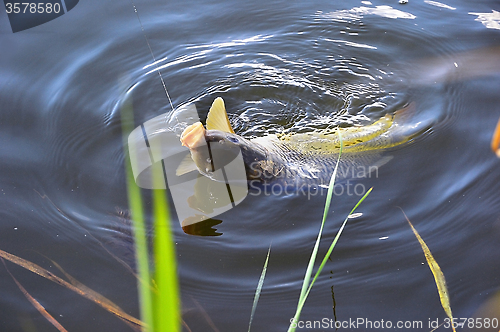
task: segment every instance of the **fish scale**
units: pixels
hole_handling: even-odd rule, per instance
[[[279,135],[275,137],[281,142],[289,146],[289,150],[304,151],[315,154],[337,154],[340,150],[340,142],[339,131],[342,138],[343,148],[346,152],[357,145],[375,139],[389,130],[393,123],[393,116],[386,115],[374,123],[366,126],[330,129],[314,131],[315,132],[293,134]]]
[[[181,142],[191,150],[191,166],[187,166],[184,162],[178,168],[178,175],[197,169],[202,174],[211,177],[206,170],[212,168],[207,161],[212,159],[197,147],[201,141],[236,147],[241,151],[244,162],[248,180],[260,180],[261,182],[280,181],[285,183],[298,182],[314,183],[322,185],[327,184],[337,161],[341,143],[343,144],[342,157],[339,166],[340,177],[364,177],[350,174],[356,170],[366,173],[372,165],[375,170],[393,157],[382,157],[381,152],[385,149],[397,146],[407,142],[424,129],[420,123],[412,124],[410,120],[414,113],[415,107],[413,103],[393,114],[387,114],[371,124],[364,126],[355,126],[344,128],[331,128],[302,133],[284,134],[272,134],[251,139],[247,139],[234,133],[228,118],[222,98],[215,99],[207,117],[207,131],[200,122],[187,127],[181,137]]]

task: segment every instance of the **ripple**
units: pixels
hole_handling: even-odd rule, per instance
[[[387,5],[381,5],[383,6],[367,7],[362,6],[360,7],[355,7],[351,9],[347,10],[343,10],[326,13],[319,13],[319,16],[324,18],[333,19],[343,22],[346,22],[347,20],[360,19],[367,15],[375,15],[380,16],[385,18],[396,19],[400,18],[407,19],[414,19],[417,17],[415,15],[399,10]]]
[[[492,29],[496,29],[500,30],[500,12],[494,10],[493,9],[491,13],[483,13],[471,12],[468,14],[473,15],[477,15],[477,17],[475,20],[480,22],[487,28]]]
[[[311,315],[326,310],[331,314],[333,285],[345,317],[362,309],[382,316],[397,317],[413,303],[428,303],[425,297],[437,295],[420,247],[396,205],[404,209],[439,261],[449,281],[452,297],[467,299],[496,285],[494,268],[498,238],[498,162],[488,150],[489,128],[499,117],[493,113],[497,84],[486,84],[479,79],[486,71],[449,76],[462,66],[456,54],[491,42],[461,27],[473,25],[485,30],[472,16],[431,1],[401,9],[364,2],[339,9],[326,2],[320,5],[321,11],[304,4],[274,4],[270,9],[247,3],[244,11],[207,3],[189,7],[179,4],[144,15],[145,32],[155,55],[151,54],[136,19],[109,23],[115,28],[99,32],[102,26],[89,27],[93,38],[82,36],[77,47],[56,59],[40,48],[42,62],[36,72],[30,58],[17,64],[19,68],[2,68],[1,132],[2,184],[0,194],[6,207],[2,213],[13,247],[37,242],[72,261],[74,255],[107,268],[109,261],[97,239],[114,250],[120,258],[131,258],[130,230],[114,207],[127,205],[120,109],[127,102],[134,108],[133,127],[166,112],[174,120],[180,105],[195,103],[203,122],[214,97],[223,96],[235,131],[245,136],[256,137],[279,132],[306,131],[334,126],[365,125],[414,101],[417,107],[414,121],[430,123],[430,129],[406,146],[388,152],[393,158],[375,178],[363,179],[362,185],[375,189],[358,210],[364,215],[349,221],[337,246],[308,303]],[[226,322],[228,304],[248,313],[269,244],[273,244],[261,305],[280,318],[292,313],[320,224],[325,197],[279,197],[250,197],[220,217],[223,222],[213,226],[223,235],[214,239],[186,235],[172,218],[184,299],[192,295],[218,311],[215,317]],[[340,224],[358,199],[345,195],[334,199],[319,254],[324,255]],[[421,314],[430,316],[440,309],[437,301]],[[483,24],[494,24],[485,13],[475,13]],[[483,59],[494,68],[494,48]],[[487,287],[472,279],[485,275]],[[171,108],[158,69],[173,103]],[[150,196],[145,194],[145,206],[150,208]],[[396,286],[404,294],[392,297]],[[477,79],[468,85],[462,79]],[[441,9],[451,16],[443,19]]]

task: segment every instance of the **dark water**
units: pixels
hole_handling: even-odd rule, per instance
[[[449,1],[444,4],[412,0],[407,4],[375,2],[194,2],[136,1],[139,16],[175,107],[194,101],[203,118],[214,98],[222,95],[237,133],[261,137],[264,133],[319,128],[330,123],[346,125],[370,122],[412,101],[417,105],[416,120],[432,122],[432,127],[409,144],[388,152],[394,159],[379,169],[378,176],[355,181],[364,188],[375,187],[359,210],[364,215],[349,222],[331,258],[312,291],[300,319],[348,321],[362,318],[374,321],[423,321],[423,330],[429,331],[428,321],[445,318],[432,276],[420,247],[398,207],[403,208],[432,251],[446,276],[454,317],[470,318],[500,287],[500,199],[498,194],[500,163],[488,147],[500,111],[498,53],[491,49],[500,43],[498,3],[494,1]],[[120,214],[127,209],[119,104],[128,99],[133,101],[136,126],[171,109],[131,2],[81,1],[71,12],[49,23],[13,35],[5,13],[0,14],[0,191],[1,249],[58,272],[49,259],[55,261],[78,280],[111,299],[130,314],[139,316],[135,278],[104,249],[131,263],[134,259]],[[214,227],[223,235],[211,238],[184,234],[175,216],[173,222],[185,320],[192,331],[212,331],[209,321],[220,331],[242,331],[247,329],[254,293],[270,242],[272,249],[267,274],[252,331],[285,331],[294,313],[306,266],[319,228],[325,196],[249,196],[240,205],[218,217],[224,222]],[[128,328],[119,320],[84,298],[8,262],[9,271],[70,331],[121,331]],[[54,331],[53,327],[30,305],[2,265],[0,276],[0,331]],[[360,197],[345,192],[334,198],[319,255],[324,255],[342,220]],[[489,61],[479,61],[480,69],[450,74],[445,65],[471,66],[478,61],[460,62],[459,54],[480,49]],[[489,13],[493,21],[482,23],[471,13]],[[363,326],[341,330],[371,330]]]

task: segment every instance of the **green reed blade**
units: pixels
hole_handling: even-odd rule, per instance
[[[154,331],[153,320],[153,298],[150,286],[151,277],[150,275],[146,228],[144,218],[143,206],[140,188],[135,183],[130,162],[125,162],[126,178],[127,189],[129,208],[131,213],[132,225],[136,256],[136,261],[139,279],[138,284],[140,308],[141,319],[145,324],[144,331],[149,332]],[[133,110],[131,101],[126,101],[121,108],[121,119],[123,142],[125,148],[128,144],[127,140],[129,134],[133,129]]]
[[[313,285],[320,274],[327,261],[331,254],[349,218],[350,214],[351,216],[357,208],[371,192],[373,188],[370,188],[365,194],[358,202],[345,219],[335,237],[330,246],[328,251],[318,269],[311,283],[310,284],[305,296],[304,301],[301,306],[305,303],[305,299],[306,299]]]
[[[157,291],[154,295],[154,323],[155,331],[165,331],[174,332],[181,331],[180,319],[179,298],[176,264],[176,258],[174,245],[170,222],[170,215],[167,197],[164,190],[153,190],[153,209],[155,234],[154,241],[155,282],[157,287]]]
[[[268,250],[268,251],[265,263],[259,280],[254,299],[249,323],[248,332],[250,332],[251,326],[256,309],[258,301],[260,297],[260,295],[264,281],[267,270],[267,267],[270,254],[271,246],[270,246]]]
[[[310,258],[302,286],[301,292],[299,298],[299,304],[297,308],[296,312],[292,321],[298,321],[301,312],[302,306],[305,301],[307,297],[308,291],[307,291],[312,273],[313,268],[316,258],[317,254],[322,233],[328,212],[330,208],[331,200],[333,194],[333,190],[335,185],[335,181],[342,152],[343,148],[343,143],[341,135],[339,129],[338,133],[340,142],[340,149],[336,165],[333,173],[330,180],[324,209],[322,222],[320,228],[317,239]],[[291,323],[288,331],[291,332],[296,330]]]
[[[304,294],[304,296],[299,299],[299,303],[297,309],[298,315],[296,314],[291,322],[290,326],[288,331],[295,331],[295,328],[293,327],[293,323],[298,321],[300,313],[311,290],[316,280],[322,271],[336,244],[348,220],[350,215],[352,215],[357,208],[371,192],[373,188],[370,188],[354,207],[345,219],[335,237],[330,246],[328,251],[318,269],[314,277],[309,286]]]
[[[441,269],[439,265],[435,259],[427,245],[413,225],[403,210],[400,208],[404,215],[411,228],[419,243],[424,253],[426,260],[431,271],[434,277],[440,299],[443,308],[446,314],[449,318],[451,322],[455,321],[453,317],[451,308],[450,303],[449,295],[444,274]],[[455,332],[455,327],[452,323],[450,328]]]

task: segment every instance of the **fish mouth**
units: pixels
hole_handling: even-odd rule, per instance
[[[205,137],[205,133],[206,131],[204,127],[201,122],[196,122],[185,129],[181,135],[180,139],[182,146],[186,146],[190,149],[193,149],[202,145],[206,144]]]

